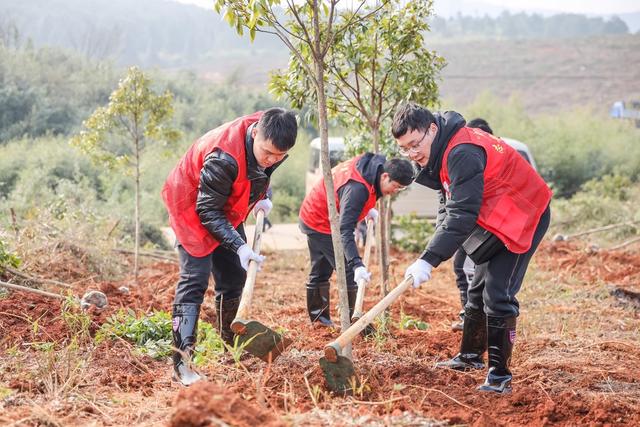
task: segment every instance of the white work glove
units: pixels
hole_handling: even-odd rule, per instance
[[[246,270],[248,270],[250,260],[255,260],[258,264],[258,270],[260,270],[262,264],[266,257],[255,253],[252,249],[248,244],[244,244],[236,251],[240,259],[241,266]]]
[[[371,208],[367,214],[366,216],[366,220],[373,220],[374,224],[377,224],[379,214],[376,208]]]
[[[371,273],[363,266],[358,266],[354,271],[354,279],[355,283],[359,283],[361,279],[365,281],[365,282],[369,282],[371,277]]]
[[[405,273],[405,280],[408,276],[412,276],[413,280],[413,288],[419,288],[422,283],[430,280],[431,276],[431,272],[433,267],[427,262],[422,259],[418,259],[412,264],[408,267]]]
[[[257,214],[259,210],[263,210],[264,212],[264,216],[267,217],[272,209],[273,205],[270,199],[266,198],[258,201],[255,205],[253,210],[253,214],[257,217]]]

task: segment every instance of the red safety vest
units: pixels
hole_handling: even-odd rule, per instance
[[[195,257],[203,257],[212,253],[219,243],[202,224],[196,210],[196,204],[201,170],[205,159],[214,149],[219,148],[233,157],[238,165],[238,172],[230,194],[223,208],[227,218],[234,228],[239,226],[246,218],[250,210],[249,203],[251,185],[247,177],[246,151],[245,146],[247,129],[261,118],[263,112],[256,113],[242,117],[209,131],[195,142],[170,173],[162,190],[162,197],[169,214],[170,223],[178,241],[189,254]]]
[[[310,192],[303,201],[299,214],[302,221],[310,228],[320,233],[329,234],[331,233],[324,179],[320,179],[314,186]],[[369,197],[364,206],[359,216],[358,221],[364,219],[370,209],[374,207],[376,202],[376,192],[375,187],[364,179],[356,167],[358,161],[363,155],[355,157],[336,166],[332,170],[337,210],[340,211],[338,192],[341,187],[351,180],[364,184],[369,193]]]
[[[477,223],[497,236],[505,245],[509,251],[520,254],[528,251],[531,246],[533,236],[538,224],[552,197],[552,192],[540,176],[526,160],[514,149],[498,138],[474,128],[463,127],[453,136],[444,152],[440,177],[444,189],[448,198],[451,196],[449,191],[450,181],[447,163],[449,153],[456,146],[462,144],[473,144],[481,147],[485,150],[487,159],[484,174],[484,185],[483,198]]]

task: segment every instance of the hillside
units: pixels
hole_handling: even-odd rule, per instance
[[[616,99],[640,99],[640,35],[626,35],[566,40],[529,40],[525,41],[509,40],[495,41],[491,40],[456,42],[433,44],[433,48],[446,58],[448,64],[443,73],[441,91],[442,97],[454,105],[467,104],[483,91],[488,90],[499,96],[508,97],[517,93],[529,112],[551,112],[568,109],[573,106],[592,105],[600,109],[608,109]]]
[[[245,37],[239,37],[214,11],[164,0],[138,0],[134,2],[123,0],[4,0],[0,5],[0,44],[14,43],[24,45],[30,40],[36,46],[51,45],[69,48],[91,57],[112,59],[121,66],[133,64],[173,71],[188,69],[211,81],[240,83],[264,94],[270,70],[287,65],[288,51],[277,38],[260,33],[253,44]],[[442,75],[441,93],[446,107],[458,108],[471,102],[477,94],[487,90],[506,97],[518,93],[529,113],[550,112],[587,104],[606,111],[615,100],[640,98],[640,34],[602,35],[585,38],[536,38],[495,40],[467,35],[445,37],[439,33],[427,37],[427,43],[445,57],[448,63]],[[533,20],[532,16],[506,14],[499,19],[522,19]],[[11,35],[11,28],[17,29],[17,42]]]

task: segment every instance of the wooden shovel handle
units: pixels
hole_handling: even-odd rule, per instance
[[[345,331],[334,341],[325,346],[325,356],[327,360],[335,363],[343,348],[347,345],[368,325],[382,312],[397,299],[406,289],[412,285],[413,281],[412,275],[405,279],[387,295]]]
[[[354,313],[352,317],[354,319],[359,319],[362,315],[362,311],[363,305],[366,286],[366,280],[360,280],[357,284],[358,289],[355,303],[354,308]],[[374,220],[367,220],[367,234],[364,253],[364,257],[363,261],[364,265],[368,267],[369,263],[370,255],[373,244],[374,238]]]
[[[247,276],[242,293],[240,302],[234,322],[239,319],[247,319],[251,305],[255,282],[258,269],[258,264],[255,260],[250,260],[247,273]],[[264,210],[259,210],[256,216],[256,220],[253,244],[252,245],[252,249],[256,254],[260,254],[262,232],[264,224]]]

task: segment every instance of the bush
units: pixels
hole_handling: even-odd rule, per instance
[[[601,226],[629,221],[640,221],[640,214],[637,209],[637,202],[640,198],[640,185],[632,185],[630,178],[623,175],[607,175],[599,179],[590,180],[582,186],[582,190],[575,194],[569,199],[554,201],[552,208],[554,218],[555,228],[562,228],[556,231],[564,234],[583,231]],[[621,238],[636,234],[640,231],[640,225],[616,228],[606,234],[613,238]]]
[[[608,174],[616,173],[628,176],[632,181],[636,181],[640,175],[640,145],[638,141],[640,133],[631,122],[609,118],[589,108],[582,108],[550,115],[541,115],[535,118],[527,115],[517,99],[513,98],[505,102],[500,100],[488,93],[483,93],[465,111],[465,118],[483,117],[489,122],[496,135],[515,138],[529,145],[537,164],[540,174],[552,187],[556,197],[569,197],[577,192],[584,183]]]
[[[412,214],[394,217],[392,223],[392,244],[404,250],[414,253],[420,253],[425,247],[434,231],[434,228],[429,219],[418,217],[414,212]]]
[[[0,239],[0,273],[2,273],[6,267],[11,267],[15,268],[19,267],[22,261],[17,255],[11,252],[6,248],[6,244]]]

